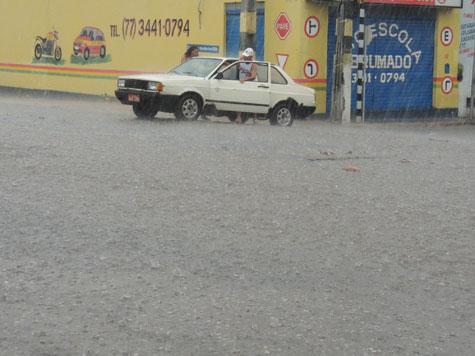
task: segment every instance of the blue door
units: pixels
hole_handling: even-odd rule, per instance
[[[435,14],[432,10],[411,14],[395,11],[388,13],[373,8],[368,11],[365,21],[367,36],[366,40],[367,50],[365,100],[365,109],[378,111],[430,109],[432,105]],[[331,94],[333,78],[333,58],[335,51],[335,33],[336,13],[332,12],[329,19],[328,64],[327,110],[331,110]],[[359,18],[355,16],[353,29],[352,74],[352,110],[356,109],[357,54],[358,50],[358,45],[355,39],[359,24]]]
[[[238,58],[240,57],[239,49],[240,35],[240,10],[226,10],[226,56]],[[264,60],[264,26],[265,22],[264,9],[257,9],[256,38],[256,60]]]

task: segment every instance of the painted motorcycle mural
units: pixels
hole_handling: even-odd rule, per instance
[[[55,60],[59,62],[62,57],[62,50],[59,44],[59,32],[53,29],[44,37],[37,35],[35,40],[34,51],[35,58],[38,60],[43,56],[47,56],[54,57]]]

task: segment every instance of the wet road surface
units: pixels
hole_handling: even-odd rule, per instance
[[[155,120],[135,120],[130,107],[113,102],[51,99],[5,95],[0,97],[0,351],[5,355],[465,355],[474,354],[475,324],[475,126],[407,125],[391,124],[343,125],[314,121],[296,121],[291,128],[272,127],[266,122],[237,126],[220,117],[183,123],[160,113]]]

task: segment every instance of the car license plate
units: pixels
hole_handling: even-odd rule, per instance
[[[140,102],[140,96],[136,94],[128,94],[128,101],[131,102]]]

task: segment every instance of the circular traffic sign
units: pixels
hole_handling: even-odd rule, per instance
[[[452,29],[448,26],[447,26],[443,28],[440,35],[440,39],[443,45],[446,46],[450,45],[452,42],[454,36],[453,33]]]
[[[313,38],[317,36],[319,32],[320,28],[320,23],[317,17],[313,16],[309,16],[311,17],[308,17],[305,23],[305,33],[308,37]]]
[[[447,76],[442,79],[441,86],[442,91],[444,94],[448,94],[452,91],[454,84],[453,86],[453,81],[451,77],[449,76]]]
[[[318,73],[318,65],[317,61],[313,59],[310,59],[306,61],[304,65],[304,72],[305,76],[309,79],[312,79],[316,77]]]

